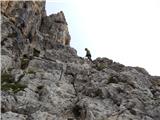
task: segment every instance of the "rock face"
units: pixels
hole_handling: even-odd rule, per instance
[[[138,67],[131,67],[120,64],[106,58],[98,58],[92,62],[77,56],[76,50],[70,47],[70,36],[69,34],[66,20],[62,11],[56,14],[46,16],[45,9],[45,1],[24,1],[20,2],[12,1],[3,1],[1,4],[1,14],[2,20],[1,24],[2,28],[1,47],[1,90],[2,88],[1,97],[2,97],[1,104],[2,120],[160,120],[160,77],[156,76],[151,76],[145,69]]]

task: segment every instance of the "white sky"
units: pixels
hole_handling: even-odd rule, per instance
[[[47,0],[46,5],[47,14],[49,15],[53,13],[56,13],[62,10],[64,12],[68,25],[69,30],[71,37],[71,46],[77,50],[79,56],[85,57],[85,53],[84,48],[89,48],[94,59],[98,57],[106,57],[122,64],[130,66],[137,66],[145,68],[151,75],[160,75],[160,14],[160,0]]]

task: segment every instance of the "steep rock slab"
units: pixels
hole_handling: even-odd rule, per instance
[[[52,43],[50,44],[54,44],[51,42],[56,41],[64,45],[68,45],[70,44],[70,40],[71,38],[69,34],[68,29],[67,23],[63,12],[61,10],[59,13],[50,15],[50,16],[43,17],[42,20],[40,31],[45,34],[47,40],[47,38],[51,41],[48,41]]]

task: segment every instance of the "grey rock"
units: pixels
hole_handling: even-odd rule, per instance
[[[3,114],[2,113],[1,119],[4,120],[27,120],[27,117],[24,115],[11,112],[7,112]]]
[[[2,35],[1,44],[2,50],[1,61],[2,85],[2,101],[1,99],[2,107],[2,120],[160,120],[160,76],[151,76],[145,69],[138,67],[125,66],[107,58],[98,58],[92,62],[78,56],[76,50],[69,46],[71,38],[68,31],[68,27],[63,11],[46,17],[45,6],[45,1],[1,1],[2,7],[1,11],[2,17]],[[18,90],[15,93],[14,89]]]
[[[8,69],[11,68],[12,68],[12,58],[6,55],[1,55],[1,69],[2,73],[8,72]]]
[[[50,40],[48,42],[46,39],[46,45],[48,44],[47,42],[51,43],[52,44],[53,41],[55,41],[56,41],[64,45],[68,45],[70,44],[70,40],[71,38],[69,34],[66,20],[63,12],[61,10],[59,13],[50,15],[51,16],[43,17],[42,20],[42,24],[40,30],[43,33],[49,35],[47,36]],[[52,40],[53,40],[52,42],[51,40]]]
[[[36,112],[32,114],[31,113],[32,119],[39,120],[58,120],[56,116],[57,115],[53,115],[49,114],[46,112],[36,111],[38,112]]]

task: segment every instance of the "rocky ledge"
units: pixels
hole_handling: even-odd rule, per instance
[[[156,76],[151,76],[145,69],[138,67],[131,67],[123,65],[106,58],[98,58],[92,63],[86,59],[79,57],[75,49],[70,47],[70,37],[65,17],[62,11],[56,14],[46,16],[45,7],[45,1],[1,1],[1,25],[2,29],[1,34],[1,99],[1,119],[4,120],[160,120],[160,77]]]

